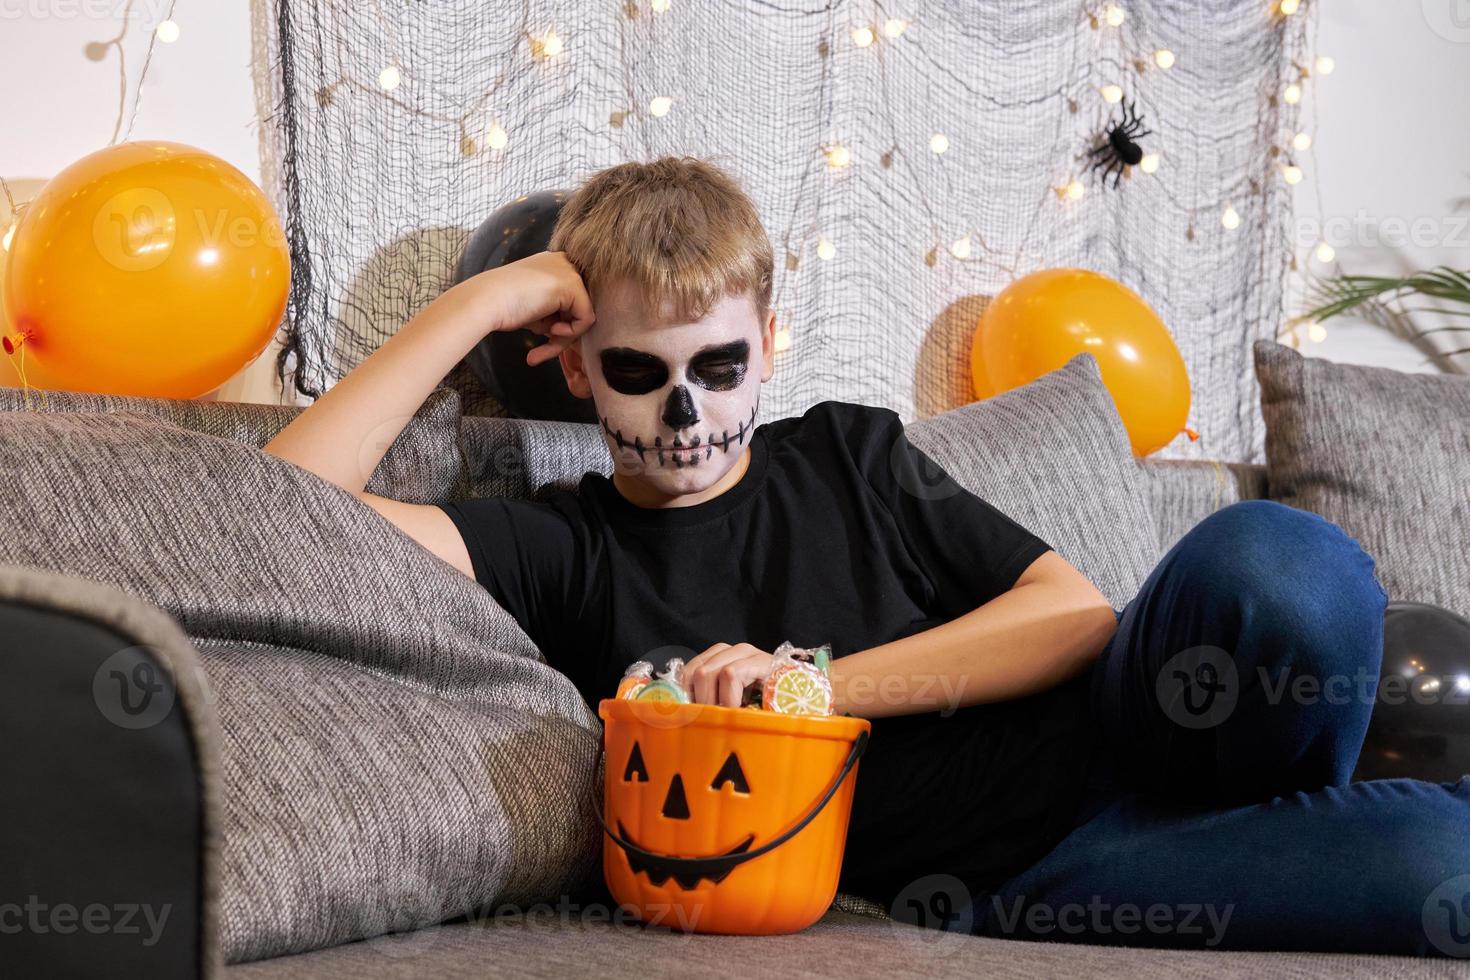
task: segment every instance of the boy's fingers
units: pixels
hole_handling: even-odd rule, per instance
[[[751,645],[742,643],[704,654],[692,661],[686,671],[692,700],[698,703],[719,704],[739,708],[746,686],[761,676],[769,656]]]
[[[746,688],[762,676],[764,655],[760,653],[748,653],[738,660],[726,665],[720,673],[719,692],[719,705],[736,708],[741,706]]]
[[[559,338],[554,338],[533,348],[527,354],[527,364],[533,367],[559,356],[561,351],[568,345]]]
[[[585,290],[580,288],[573,291],[570,308],[572,324],[581,328],[580,332],[590,327],[595,319],[595,313],[590,299]]]
[[[738,648],[725,644],[720,644],[718,649],[712,647],[689,662],[685,668],[685,677],[688,683],[692,700],[698,703],[715,703],[719,693],[718,685],[720,672],[730,661],[739,659],[743,654]]]

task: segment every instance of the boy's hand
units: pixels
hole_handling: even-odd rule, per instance
[[[539,253],[481,274],[490,283],[503,307],[494,330],[527,329],[550,338],[545,342],[527,352],[527,365],[533,367],[557,357],[595,323],[595,312],[581,276],[562,251]]]
[[[773,667],[774,656],[747,643],[736,644],[716,643],[689,661],[684,667],[684,678],[693,702],[722,705],[728,707],[740,707],[746,688],[765,679]]]

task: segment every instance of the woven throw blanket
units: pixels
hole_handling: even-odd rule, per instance
[[[426,925],[488,906],[551,899],[577,889],[595,873],[596,722],[569,682],[542,662],[530,640],[481,587],[423,549],[347,492],[256,449],[135,414],[45,414],[0,412],[0,507],[11,517],[0,560],[100,580],[146,598],[174,616],[198,646],[220,719],[222,768],[221,948],[227,962],[263,958]]]

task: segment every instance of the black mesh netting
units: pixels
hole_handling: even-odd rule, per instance
[[[501,204],[528,191],[568,187],[611,163],[685,152],[721,163],[740,179],[760,208],[777,254],[776,307],[791,340],[761,401],[765,418],[782,418],[828,397],[888,406],[909,421],[971,400],[967,348],[975,320],[988,298],[1018,275],[1048,266],[1080,265],[1117,277],[1142,293],[1169,325],[1191,371],[1197,445],[1178,438],[1163,455],[1257,458],[1263,440],[1249,342],[1277,332],[1290,247],[1290,192],[1281,177],[1298,111],[1279,96],[1306,58],[1305,18],[1274,15],[1265,0],[1133,0],[1120,27],[1108,25],[1101,6],[1069,0],[935,0],[910,6],[837,0],[674,0],[658,13],[648,1],[550,0],[534,3],[273,0],[268,48],[276,86],[270,141],[295,266],[281,371],[306,398],[328,389],[446,286],[469,231]],[[1117,84],[1155,132],[1143,144],[1160,158],[1156,174],[1132,170],[1116,190],[1084,175],[1085,155],[1120,108],[1104,96]],[[503,414],[462,365],[450,377],[473,413]],[[1087,193],[1070,201],[1055,190],[1081,175]],[[834,170],[827,151],[840,144],[850,153],[849,165]],[[910,19],[896,39],[883,29],[888,17]],[[386,91],[379,77],[391,65],[401,82]],[[546,32],[554,31],[563,49],[546,58]],[[872,24],[873,43],[859,44],[852,31]],[[1153,57],[1158,48],[1176,55],[1167,71]],[[650,108],[659,95],[673,100],[662,117]],[[1234,231],[1221,224],[1227,207],[1241,217]],[[930,147],[936,132],[949,140],[942,155]]]

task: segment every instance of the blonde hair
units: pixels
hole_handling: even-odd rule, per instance
[[[690,321],[702,318],[722,297],[750,293],[762,322],[770,310],[774,253],[755,206],[734,178],[715,164],[690,156],[667,156],[652,161],[622,163],[595,173],[568,198],[560,213],[547,248],[563,252],[582,276],[595,305],[597,293],[621,278],[631,280],[651,309],[671,305],[673,314]]]

